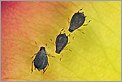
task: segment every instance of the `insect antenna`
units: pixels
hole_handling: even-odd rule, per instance
[[[63,27],[60,32],[60,34],[65,33],[65,31]]]
[[[83,11],[83,8],[79,10],[78,9],[78,14],[82,9]]]
[[[38,53],[36,53],[30,58],[32,58]]]
[[[71,37],[71,33],[70,34],[69,32],[68,37]],[[71,38],[74,39],[74,36]],[[69,43],[68,42],[68,44],[69,44]]]
[[[30,58],[34,58],[34,56],[38,53],[36,53]],[[38,48],[36,40],[35,43]]]

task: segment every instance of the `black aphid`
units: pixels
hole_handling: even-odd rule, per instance
[[[68,42],[68,35],[67,37],[65,33],[63,34],[60,33],[57,37],[56,40],[55,45],[56,43],[56,51],[55,52],[59,54],[60,54],[60,53],[64,48],[67,44]]]
[[[71,32],[72,32],[77,29],[84,24],[86,16],[85,17],[84,12],[79,12],[79,11],[73,15],[71,19],[69,29],[67,29]],[[80,10],[82,10],[81,8]],[[89,20],[89,22],[90,22],[90,21]]]
[[[43,70],[43,73],[46,71],[47,68],[46,67],[47,67],[47,65],[50,65],[48,64],[48,57],[47,57],[46,50],[45,50],[45,47],[41,47],[40,50],[38,51],[38,53],[35,54],[36,55],[33,61],[32,64],[34,63],[34,67],[38,69],[38,71]],[[32,68],[32,72],[33,72],[33,68]],[[32,67],[33,67],[33,66]]]

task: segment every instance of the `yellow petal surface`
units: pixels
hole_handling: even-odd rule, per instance
[[[2,80],[120,80],[120,61],[120,26],[121,22],[120,17],[120,1],[106,1],[90,2],[86,1],[76,2],[19,2],[3,1],[2,4]],[[55,58],[49,57],[49,65],[45,73],[43,75],[43,71],[34,70],[31,74],[31,68],[33,59],[31,58],[34,54],[38,52],[38,51],[41,46],[45,46],[48,54],[55,56]],[[80,12],[84,12],[86,19],[85,24],[90,20],[92,21],[86,26],[82,26],[71,34],[68,32],[69,22],[68,22],[71,18],[73,14],[77,12],[77,11],[82,8],[84,9]],[[67,35],[70,34],[69,39],[69,43],[60,54],[55,54],[55,41],[56,37],[60,32],[63,27]],[[61,62],[60,60],[61,57]]]

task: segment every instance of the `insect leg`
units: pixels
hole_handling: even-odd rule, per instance
[[[70,21],[68,17],[68,26],[70,23]]]
[[[47,46],[47,43],[44,45]]]
[[[65,50],[73,51],[70,49],[69,50],[66,46]]]
[[[52,39],[50,39],[51,43],[51,44],[56,45],[54,44]]]
[[[73,35],[73,40],[75,38]]]
[[[47,67],[43,69],[43,75],[47,69]]]
[[[56,57],[49,54],[46,54],[50,57]]]
[[[63,55],[61,54],[60,62],[62,59]]]
[[[73,51],[70,49],[64,49],[66,50]]]
[[[71,33],[68,35],[70,38]]]
[[[32,58],[38,53],[36,53],[30,58]]]
[[[32,61],[31,73],[33,72],[33,62],[35,61]]]
[[[65,34],[65,31],[63,27],[60,32],[61,35],[62,33],[63,31]]]
[[[88,23],[83,25],[83,26],[87,26],[90,22],[92,20],[89,20]]]
[[[84,34],[86,34],[80,29],[77,30],[81,32]]]
[[[36,41],[35,40],[35,44],[38,48],[38,45]]]
[[[74,39],[75,38],[73,34],[72,39]],[[71,33],[67,36],[70,37]],[[68,44],[70,43],[69,41]]]
[[[72,51],[70,48],[69,51]]]
[[[49,40],[52,41],[52,39]]]

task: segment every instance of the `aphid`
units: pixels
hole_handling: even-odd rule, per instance
[[[46,68],[48,64],[49,66],[47,54],[45,48],[46,47],[40,47],[40,51],[39,49],[38,53],[34,54],[36,55],[33,61],[32,62],[32,73],[33,71],[33,65],[34,63],[34,67],[38,69],[38,71],[43,70],[43,74],[45,72],[47,68]]]
[[[56,40],[55,45],[56,43],[56,51],[55,52],[59,54],[60,54],[60,53],[64,48],[67,44],[68,42],[68,35],[67,37],[65,33],[61,34],[61,33],[57,36]]]
[[[73,32],[74,31],[84,24],[86,16],[85,17],[84,12],[78,12],[83,9],[80,9],[79,11],[72,16],[70,23],[69,30],[68,28],[69,32]],[[87,24],[83,25],[86,26]],[[90,22],[89,20],[88,24],[89,22]]]

